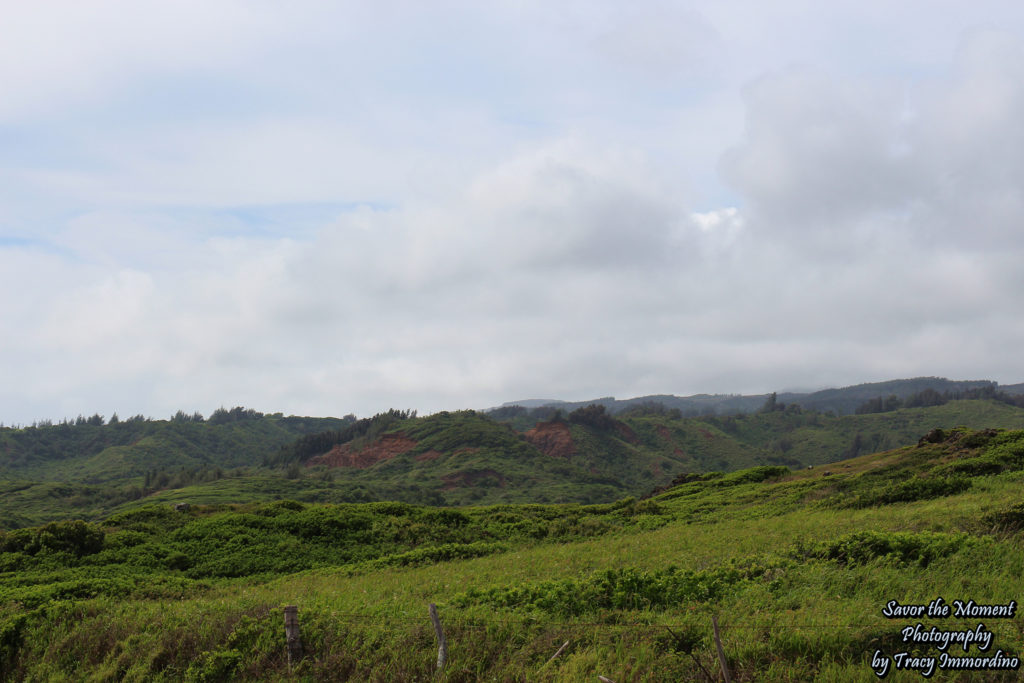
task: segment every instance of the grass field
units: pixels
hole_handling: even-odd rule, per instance
[[[5,680],[161,680],[578,681],[718,680],[711,617],[717,617],[731,678],[738,681],[877,681],[870,662],[875,652],[942,656],[935,643],[902,643],[902,630],[920,621],[926,629],[965,631],[983,624],[995,643],[984,653],[971,646],[968,656],[1020,655],[1024,620],[1016,618],[886,618],[886,604],[925,605],[936,598],[1000,605],[1021,600],[1024,574],[1024,432],[958,432],[941,441],[798,472],[768,466],[689,482],[651,499],[590,506],[502,506],[450,509],[391,504],[328,506],[279,503],[191,508],[187,513],[156,505],[78,528],[67,522],[0,536],[0,662]],[[289,668],[281,610],[297,605],[305,657]],[[936,671],[933,680],[1018,681],[1019,671]],[[437,604],[450,649],[444,671],[436,675],[437,642],[426,607]],[[887,680],[918,680],[919,671],[889,672]],[[569,644],[557,659],[548,661],[566,640]],[[956,643],[946,654],[966,656]]]

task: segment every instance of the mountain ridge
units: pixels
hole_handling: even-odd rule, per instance
[[[940,393],[963,391],[991,386],[995,390],[1017,395],[1024,394],[1024,383],[1002,385],[992,380],[952,380],[942,377],[917,377],[864,383],[835,388],[827,388],[811,392],[772,392],[761,394],[712,394],[702,393],[685,396],[670,394],[653,394],[624,399],[605,397],[579,401],[569,401],[558,399],[533,399],[506,402],[497,407],[483,410],[487,412],[518,406],[529,408],[551,407],[563,410],[572,410],[592,404],[602,405],[613,413],[618,413],[646,403],[660,403],[668,408],[677,408],[687,414],[706,414],[723,415],[754,412],[761,408],[766,400],[774,393],[779,401],[825,412],[831,410],[840,415],[852,414],[860,404],[869,399],[894,395],[902,399],[929,388]]]
[[[284,417],[239,410],[234,421],[161,421],[0,429],[0,528],[14,528],[71,518],[94,519],[150,503],[229,504],[290,499],[308,503],[350,503],[386,501],[434,505],[473,505],[531,503],[601,503],[644,494],[682,474],[734,470],[758,466],[805,467],[914,443],[933,428],[1024,428],[1024,407],[989,398],[972,398],[852,415],[825,414],[775,400],[754,413],[689,418],[662,405],[643,404],[614,415],[602,406],[586,406],[567,413],[552,409],[504,409],[504,413],[444,412],[421,417],[410,411],[391,411],[364,420]]]

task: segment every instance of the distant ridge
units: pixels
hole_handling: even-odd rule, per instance
[[[902,399],[928,389],[941,393],[963,391],[991,386],[1009,394],[1024,394],[1024,383],[1000,386],[997,382],[989,380],[951,380],[940,377],[919,377],[861,384],[839,388],[830,388],[808,393],[790,392],[776,394],[778,401],[824,412],[832,411],[839,415],[852,415],[859,406],[870,399],[895,395]],[[603,405],[608,411],[616,414],[647,403],[659,403],[670,409],[678,409],[685,415],[725,415],[753,413],[762,407],[770,394],[741,395],[729,394],[700,394],[683,397],[669,394],[657,394],[620,400],[613,397],[605,397],[581,401],[533,399],[503,403],[501,407],[520,406],[529,409],[547,406],[570,411],[593,404]]]
[[[557,406],[565,404],[565,401],[554,399],[527,399],[523,400],[503,403],[500,407],[504,407],[519,406],[532,409],[533,408],[548,406]]]

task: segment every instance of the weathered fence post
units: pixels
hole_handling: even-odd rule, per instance
[[[731,680],[726,661],[725,653],[721,643],[718,625],[717,618],[714,614],[712,618],[713,631],[719,660],[725,683],[730,683]]]
[[[440,670],[444,667],[447,656],[447,645],[445,635],[434,603],[429,603],[429,612],[439,643],[437,663],[437,669]]]
[[[284,607],[284,614],[287,643],[288,664],[290,669],[302,656],[302,649],[299,631],[297,612],[298,607],[293,605]]]
[[[561,655],[568,646],[570,641],[566,640],[562,645],[554,654],[548,661],[547,664],[549,664]]]

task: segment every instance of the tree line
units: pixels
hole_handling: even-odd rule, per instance
[[[855,414],[859,415],[890,412],[903,408],[910,408],[939,406],[955,400],[994,400],[1017,407],[1024,407],[1024,395],[1012,395],[998,390],[994,384],[982,387],[963,390],[939,392],[933,389],[928,388],[902,399],[894,394],[884,398],[880,396],[868,400],[855,409]]]
[[[272,467],[285,466],[302,463],[311,458],[326,453],[336,446],[362,439],[371,441],[400,422],[415,418],[418,412],[414,410],[404,410],[391,409],[368,418],[356,419],[352,415],[342,419],[351,418],[352,422],[339,430],[329,430],[301,437],[291,444],[282,446],[276,454],[265,459],[264,465]]]

